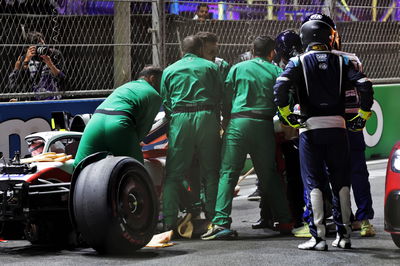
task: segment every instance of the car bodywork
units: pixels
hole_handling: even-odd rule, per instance
[[[43,239],[43,232],[56,225],[60,227],[60,234],[66,234],[71,227],[68,222],[68,214],[67,210],[68,196],[71,176],[73,171],[73,160],[68,160],[64,162],[55,162],[55,161],[23,163],[23,159],[21,159],[16,156],[11,163],[5,163],[4,159],[0,175],[0,222],[2,226],[2,233],[9,238],[19,238],[23,235],[33,243],[41,243],[46,241]],[[35,141],[41,141],[44,145],[43,152],[49,152],[57,148],[59,152],[65,152],[76,153],[76,149],[72,150],[68,145],[74,145],[76,148],[83,133],[77,132],[71,132],[53,131],[51,132],[43,132],[30,135],[25,138],[29,146]]]
[[[390,233],[395,244],[400,248],[400,140],[394,146],[391,151],[387,166],[386,176],[384,209],[385,231]]]

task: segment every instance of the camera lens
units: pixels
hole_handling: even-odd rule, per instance
[[[44,55],[48,55],[48,47],[44,46],[39,46],[38,48],[37,46],[36,52],[38,56]]]

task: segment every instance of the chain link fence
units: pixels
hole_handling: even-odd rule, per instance
[[[148,64],[166,66],[178,60],[181,54],[180,41],[185,37],[200,31],[215,32],[219,36],[220,56],[233,65],[238,61],[239,55],[249,50],[252,40],[259,35],[275,35],[288,28],[298,29],[303,19],[314,12],[322,12],[334,18],[343,42],[343,50],[357,54],[363,62],[364,70],[369,77],[379,82],[400,82],[400,0],[359,0],[347,1],[287,0],[265,0],[195,1],[161,0],[144,1],[122,0],[117,1],[105,0],[94,1],[84,0],[1,0],[0,13],[0,49],[3,62],[0,66],[0,100],[5,101],[11,98],[34,99],[34,94],[30,87],[22,86],[15,88],[8,86],[9,77],[19,56],[25,54],[28,46],[37,43],[27,43],[26,36],[29,31],[40,31],[43,35],[47,46],[60,51],[64,62],[60,67],[66,77],[59,91],[51,94],[61,94],[62,98],[107,96],[116,87],[134,78],[135,73]],[[206,3],[209,8],[209,18],[205,21],[194,20],[197,6],[201,3]]]

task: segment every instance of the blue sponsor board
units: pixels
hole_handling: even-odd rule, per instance
[[[10,158],[14,156],[15,151],[21,151],[21,155],[24,156],[28,154],[28,148],[24,140],[25,136],[36,132],[47,131],[51,130],[51,112],[68,112],[73,116],[81,114],[93,113],[99,104],[104,101],[104,97],[98,99],[63,100],[53,101],[17,102],[9,103],[0,103],[0,151],[3,152],[5,158]]]

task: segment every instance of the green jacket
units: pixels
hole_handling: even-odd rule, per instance
[[[262,114],[274,116],[276,112],[276,107],[274,103],[273,87],[277,78],[282,71],[279,67],[259,57],[257,57],[250,60],[239,63],[233,66],[230,70],[226,79],[225,84],[224,109],[223,110],[224,117],[232,113],[236,113],[246,111],[257,111]]]
[[[222,98],[223,82],[217,64],[190,53],[187,53],[179,60],[165,69],[163,72],[161,83],[161,95],[163,99],[163,103],[165,111],[168,117],[176,107],[181,107],[197,105],[214,105],[218,111],[219,110]]]
[[[113,110],[118,111],[124,111],[129,113],[133,116],[135,120],[139,139],[142,140],[151,128],[155,117],[160,110],[161,102],[161,98],[157,91],[146,81],[142,79],[129,82],[115,89],[113,93],[106,98],[106,99],[97,109]]]

